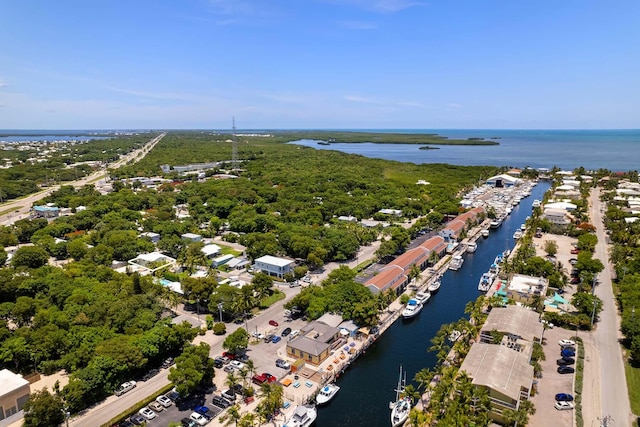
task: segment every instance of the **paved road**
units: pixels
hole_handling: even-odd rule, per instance
[[[600,201],[600,189],[593,189],[591,194],[590,215],[596,228],[596,234],[599,239],[593,255],[604,263],[605,269],[598,275],[601,285],[597,286],[595,292],[598,297],[602,299],[604,308],[600,315],[596,330],[592,334],[592,339],[599,356],[600,372],[600,397],[602,414],[597,414],[598,418],[611,415],[613,422],[608,425],[621,426],[631,425],[632,416],[631,412],[620,342],[620,326],[617,308],[611,284],[611,275],[612,267],[609,263],[609,247],[606,243],[606,235],[602,220],[602,210],[605,208]],[[591,420],[585,419],[585,426],[598,425],[598,420]],[[584,384],[586,389],[590,384]]]
[[[19,199],[13,200],[0,205],[0,211],[9,212],[0,217],[0,225],[6,225],[14,222],[19,219],[28,218],[30,213],[31,207],[37,202],[60,188],[59,184],[46,189]],[[162,133],[140,148],[124,156],[109,166],[112,169],[118,168],[130,162],[136,162],[142,159],[167,133]],[[99,170],[83,178],[70,182],[66,182],[61,185],[71,185],[77,188],[83,187],[85,185],[105,178],[107,174],[105,170]]]

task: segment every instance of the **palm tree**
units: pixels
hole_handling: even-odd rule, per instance
[[[249,371],[246,367],[247,366],[244,367],[238,371],[239,375],[240,378],[242,379],[243,387],[246,387],[247,379],[247,378],[249,374]]]
[[[429,368],[423,368],[415,374],[414,379],[418,384],[418,388],[423,391],[422,397],[426,394],[434,377],[436,373]],[[424,399],[422,402],[423,408],[427,408]]]
[[[250,376],[254,376],[253,375],[255,372],[255,365],[252,359],[248,359],[245,363],[245,366],[248,371]]]
[[[415,408],[412,408],[409,414],[408,422],[411,427],[420,427],[429,426],[431,419],[430,414],[426,413]]]
[[[238,382],[238,378],[235,373],[236,372],[230,372],[227,377],[225,381],[225,383],[229,388],[233,388]]]
[[[225,426],[227,426],[234,422],[236,427],[238,426],[238,422],[241,418],[240,409],[239,405],[236,404],[228,408],[227,413],[220,417],[220,420],[223,421]]]
[[[420,277],[421,273],[421,270],[419,266],[415,264],[413,264],[410,269],[408,277],[409,277],[410,281],[413,281],[419,277]]]
[[[409,384],[404,387],[404,389],[401,394],[401,397],[408,397],[413,405],[413,403],[417,400],[421,398],[421,394],[420,393],[412,384]]]
[[[244,413],[239,421],[237,425],[237,427],[252,427],[255,425],[256,419],[256,415],[252,413]]]

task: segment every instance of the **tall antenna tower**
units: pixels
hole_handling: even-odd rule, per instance
[[[232,170],[236,170],[238,167],[238,152],[237,147],[238,143],[237,139],[236,130],[235,120],[235,116],[233,116],[232,121]]]

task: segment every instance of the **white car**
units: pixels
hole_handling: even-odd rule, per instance
[[[174,403],[169,398],[163,395],[161,395],[156,398],[156,401],[164,407],[166,408],[172,405]]]
[[[148,420],[154,419],[157,415],[156,412],[155,412],[147,407],[145,407],[139,410],[139,414]]]
[[[234,360],[230,362],[230,365],[234,368],[238,370],[242,369],[244,368],[244,364],[242,362],[235,360]]]
[[[115,394],[116,396],[120,396],[136,387],[136,381],[129,381],[122,384],[115,390]]]
[[[557,401],[554,406],[558,410],[570,410],[574,409],[574,404],[573,402],[561,401]]]
[[[206,425],[209,421],[208,419],[201,414],[197,412],[192,412],[190,416],[190,419],[194,421],[199,425],[201,426]]]
[[[575,346],[575,342],[571,340],[567,339],[563,339],[557,342],[561,346],[571,346],[571,347]]]

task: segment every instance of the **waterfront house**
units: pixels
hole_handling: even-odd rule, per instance
[[[527,305],[533,305],[537,299],[543,300],[546,296],[546,292],[548,285],[548,281],[544,278],[518,274],[513,274],[509,279],[506,285],[501,290],[506,297],[518,303],[521,303]]]
[[[542,217],[548,221],[552,224],[560,226],[566,226],[570,224],[571,220],[566,210],[560,209],[549,208],[545,206],[545,208]]]
[[[417,264],[421,271],[425,269],[428,263],[429,259],[429,252],[425,247],[418,246],[418,247],[408,250],[393,260],[389,265],[394,265],[402,268],[404,272],[408,275],[412,267]]]
[[[525,347],[529,356],[532,349],[532,343],[536,342],[541,343],[544,329],[537,312],[526,308],[514,305],[509,305],[505,307],[496,307],[492,309],[482,327],[480,333],[480,342],[488,344],[498,344],[505,345],[509,342],[495,342],[495,336],[491,332],[496,331],[506,335],[503,336],[509,338],[507,341],[519,343]]]
[[[404,291],[408,282],[408,277],[403,268],[396,265],[390,264],[380,270],[378,274],[367,280],[364,284],[371,292],[376,293],[383,292],[389,289],[394,289],[398,295]]]
[[[445,253],[447,248],[447,244],[442,236],[434,236],[424,242],[419,246],[423,247],[429,251],[429,259],[434,254],[440,257]]]
[[[490,402],[491,408],[488,414],[491,419],[501,424],[505,422],[503,414],[506,409],[517,410],[522,402],[529,399],[533,384],[534,368],[529,363],[529,355],[523,352],[515,351],[507,346],[477,343],[472,345],[460,368],[460,372],[466,372],[474,386],[486,389]]]
[[[318,320],[310,323],[301,329],[301,333],[296,337],[287,342],[286,349],[287,356],[294,359],[301,360],[312,365],[317,366],[327,359],[331,353],[331,349],[333,344],[340,335],[340,329],[336,327],[332,326]]]
[[[294,261],[269,255],[265,255],[255,260],[253,268],[271,276],[275,276],[282,279],[284,275],[293,272]]]
[[[466,227],[466,223],[457,218],[447,223],[445,227],[439,232],[439,235],[448,240],[458,240],[460,236]]]

